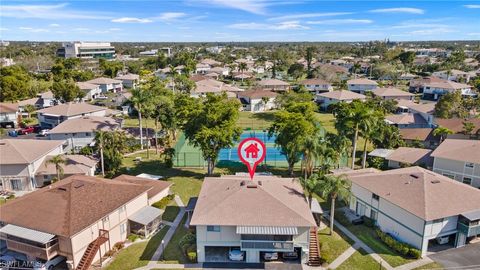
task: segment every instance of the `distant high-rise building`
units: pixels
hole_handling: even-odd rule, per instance
[[[62,44],[62,47],[57,50],[57,56],[67,58],[103,58],[110,59],[115,58],[116,54],[115,53],[115,48],[108,42],[67,42]]]

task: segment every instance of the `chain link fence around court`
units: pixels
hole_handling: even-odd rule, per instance
[[[207,166],[207,162],[203,158],[201,150],[189,144],[184,135],[185,134],[181,134],[175,147],[176,153],[174,161],[174,167],[200,167],[204,168]],[[263,141],[266,145],[267,151],[265,159],[262,164],[270,167],[287,168],[288,164],[285,157],[274,144],[275,136],[269,137],[266,131],[260,130],[244,130],[240,138],[240,141],[246,138],[255,137]],[[233,148],[227,149],[223,149],[220,151],[219,158],[217,165],[221,167],[244,167],[244,164],[240,162],[237,152],[237,143]],[[347,158],[345,155],[340,162],[340,166],[347,166]],[[301,168],[301,163],[297,161],[295,168]]]

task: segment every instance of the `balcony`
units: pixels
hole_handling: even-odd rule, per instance
[[[293,252],[294,250],[294,245],[292,241],[272,241],[252,240],[242,240],[241,243],[241,251],[250,250],[275,251],[286,252]]]
[[[7,239],[6,241],[8,249],[16,251],[30,255],[30,256],[40,258],[45,260],[49,260],[57,255],[59,250],[59,245],[57,241],[55,241],[55,243],[51,245],[47,244],[43,247],[40,247],[20,242],[14,241],[16,240]]]

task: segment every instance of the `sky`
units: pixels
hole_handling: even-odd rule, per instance
[[[67,1],[18,1],[0,0],[0,39],[8,40],[55,41],[112,41],[162,42],[267,41],[362,41],[390,39],[396,41],[441,40],[480,40],[480,0],[464,1],[385,1],[339,0],[335,1],[313,0],[162,0],[98,1],[85,0]]]

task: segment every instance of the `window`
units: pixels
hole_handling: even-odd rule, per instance
[[[436,219],[431,222],[433,223],[441,223],[445,220],[442,218],[438,219]]]
[[[91,135],[91,133],[85,133],[86,138],[87,137],[90,137]]]
[[[220,226],[207,226],[207,231],[210,232],[220,232]]]
[[[365,205],[359,202],[357,202],[356,207],[356,214],[360,216],[364,216],[365,215],[366,207]]]
[[[372,209],[371,212],[370,218],[375,221],[377,221],[378,217],[378,212]]]
[[[22,184],[20,179],[12,179],[11,181],[10,179],[11,186],[13,190],[17,190],[18,191],[22,190]]]
[[[474,168],[474,163],[467,162],[466,164],[465,162],[465,167],[468,168]]]
[[[379,199],[379,195],[372,193],[372,197],[373,199],[378,201]]]
[[[125,233],[127,228],[127,224],[125,223],[124,223],[120,225],[120,233],[123,234]]]
[[[472,183],[472,178],[468,177],[463,177],[463,181],[462,182],[466,184],[471,185]]]
[[[446,173],[443,173],[443,175],[452,179],[456,179],[454,177],[454,175]]]

